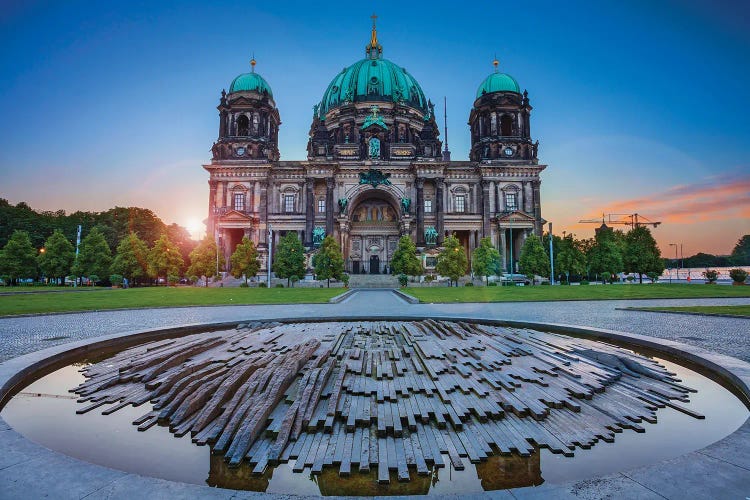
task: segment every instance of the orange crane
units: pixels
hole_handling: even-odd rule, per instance
[[[613,225],[628,225],[632,228],[643,226],[651,226],[656,227],[660,225],[662,221],[652,221],[645,217],[637,213],[631,214],[613,214],[615,213],[606,214],[606,222],[605,219],[605,215],[603,212],[601,219],[584,219],[577,221],[580,223],[587,223]]]

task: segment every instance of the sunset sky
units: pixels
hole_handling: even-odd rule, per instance
[[[254,52],[258,71],[270,84],[281,115],[280,146],[282,160],[304,160],[312,109],[340,69],[363,57],[373,10],[378,14],[378,36],[387,58],[408,69],[434,104],[442,128],[443,97],[447,96],[449,139],[453,160],[467,159],[470,139],[466,123],[478,85],[492,70],[491,61],[496,53],[502,70],[514,76],[532,99],[532,136],[540,141],[539,159],[549,166],[542,175],[542,216],[553,223],[555,233],[574,232],[579,238],[593,235],[594,224],[579,224],[577,220],[601,217],[601,213],[638,213],[662,224],[653,231],[665,255],[675,255],[669,243],[682,243],[685,257],[699,251],[728,254],[741,235],[750,233],[750,35],[747,2],[649,1],[613,2],[481,2],[457,4],[434,2],[167,2],[45,2],[0,0],[0,197],[44,210],[105,210],[116,205],[149,207],[167,223],[176,222],[195,230],[207,213],[208,175],[203,169],[218,131],[217,100],[236,75],[249,70],[248,61]]]

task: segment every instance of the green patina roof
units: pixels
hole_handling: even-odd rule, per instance
[[[319,117],[324,117],[329,110],[347,102],[402,102],[424,111],[428,112],[427,100],[418,82],[403,68],[386,59],[379,57],[371,57],[359,61],[344,69],[332,80],[324,94],[318,109]]]
[[[478,98],[485,94],[496,92],[511,92],[520,93],[520,89],[516,80],[511,76],[505,73],[496,72],[489,75],[478,88],[476,97]]]
[[[229,93],[244,91],[255,91],[261,93],[267,93],[269,97],[273,97],[273,94],[269,84],[267,83],[265,79],[255,72],[245,73],[238,76],[232,81],[229,91]]]

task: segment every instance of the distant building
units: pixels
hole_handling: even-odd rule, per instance
[[[340,243],[348,273],[378,273],[386,271],[400,235],[412,236],[430,268],[444,237],[454,232],[470,254],[482,237],[490,237],[503,256],[507,270],[512,247],[516,262],[523,242],[529,233],[541,234],[540,172],[547,166],[539,164],[537,154],[538,141],[532,142],[530,123],[531,104],[512,76],[498,71],[498,61],[494,61],[495,70],[480,84],[469,117],[471,148],[468,161],[451,161],[447,146],[443,148],[432,102],[426,98],[418,82],[401,66],[385,59],[373,24],[370,42],[366,45],[365,58],[349,65],[333,78],[313,112],[306,161],[279,161],[278,132],[281,120],[269,83],[255,71],[255,60],[251,61],[252,72],[239,75],[221,95],[219,107],[219,139],[212,145],[213,161],[203,166],[210,174],[208,234],[214,234],[227,260],[244,235],[258,243],[265,270],[268,248],[268,226],[273,226],[275,240],[294,230],[310,250],[325,235],[333,235]]]

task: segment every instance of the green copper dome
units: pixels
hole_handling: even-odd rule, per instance
[[[272,98],[273,94],[269,84],[267,83],[265,79],[255,72],[245,73],[238,76],[232,81],[229,91],[231,93],[245,91],[254,91],[260,93],[265,93]]]
[[[497,92],[511,92],[520,93],[520,89],[516,80],[511,76],[505,73],[496,72],[489,75],[478,88],[476,97],[478,98],[485,94]]]
[[[318,112],[320,117],[324,117],[329,110],[348,102],[401,102],[428,113],[427,101],[421,87],[415,79],[403,68],[386,59],[381,58],[378,50],[372,57],[361,60],[344,69],[332,80],[324,94],[319,106]]]

